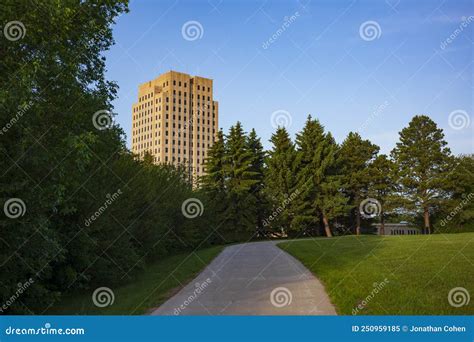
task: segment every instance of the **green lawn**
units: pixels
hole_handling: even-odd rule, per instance
[[[93,289],[84,293],[72,294],[64,298],[44,314],[56,315],[66,314],[71,315],[75,314],[88,315],[119,315],[144,314],[157,307],[175,293],[181,286],[181,284],[185,285],[195,277],[212,259],[218,255],[223,248],[222,246],[216,246],[211,248],[200,250],[190,255],[190,253],[172,256],[150,265],[138,275],[130,284],[115,288],[112,288],[115,298],[114,303],[110,306],[102,308],[97,307],[93,304],[92,297]]]
[[[438,234],[427,236],[397,236],[383,237],[373,236],[326,238],[298,240],[281,243],[279,247],[296,257],[322,281],[339,314],[410,315],[420,314],[433,315],[459,315],[474,314],[474,232],[461,234]],[[451,306],[448,301],[448,293],[455,287],[465,288],[471,296],[469,304],[458,308]],[[360,305],[359,311],[352,311]]]

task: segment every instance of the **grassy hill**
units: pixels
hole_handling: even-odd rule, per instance
[[[222,246],[217,246],[190,253],[182,254],[168,257],[158,262],[149,265],[146,269],[142,270],[130,284],[118,287],[111,287],[114,294],[114,301],[112,305],[101,308],[94,305],[92,298],[94,288],[86,292],[70,294],[52,307],[43,314],[58,315],[64,314],[71,315],[75,314],[86,315],[130,315],[147,313],[152,308],[156,308],[168,299],[183,286],[190,281],[211,262],[213,258],[217,256],[223,248]]]
[[[322,281],[339,314],[403,315],[459,315],[474,314],[474,232],[461,234],[445,234],[409,236],[389,236],[385,237],[373,236],[348,236],[329,239],[325,238],[298,240],[281,243],[279,247],[296,257]],[[465,288],[472,298],[468,304],[460,307],[452,307],[447,299],[450,290],[458,287]],[[460,295],[457,300],[462,300]]]

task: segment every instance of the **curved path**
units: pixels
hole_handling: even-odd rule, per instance
[[[335,315],[336,312],[319,280],[312,275],[300,262],[276,246],[276,242],[255,242],[230,246],[224,249],[194,280],[152,313],[154,315]]]

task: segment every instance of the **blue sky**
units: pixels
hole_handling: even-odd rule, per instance
[[[308,114],[318,118],[340,143],[350,131],[357,131],[380,146],[383,153],[389,152],[398,140],[398,133],[416,113],[429,115],[443,130],[454,154],[474,152],[473,83],[474,1],[381,0],[363,1],[344,0],[256,1],[222,1],[218,0],[188,1],[163,1],[139,0],[130,2],[130,12],[118,18],[114,33],[116,43],[107,54],[107,78],[117,82],[120,88],[117,99],[114,103],[117,121],[124,129],[130,143],[131,107],[137,96],[138,85],[172,69],[214,79],[214,98],[219,101],[221,126],[225,131],[239,119],[247,130],[255,128],[266,148],[270,147],[268,140],[274,130],[275,121],[284,122],[293,136],[301,129]],[[198,37],[183,36],[182,27],[190,21],[196,21],[201,26]]]

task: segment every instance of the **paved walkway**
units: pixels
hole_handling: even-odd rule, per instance
[[[335,315],[336,312],[319,280],[312,275],[299,261],[277,247],[275,242],[255,242],[230,246],[226,248],[187,286],[152,313],[154,315]]]

